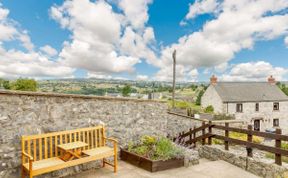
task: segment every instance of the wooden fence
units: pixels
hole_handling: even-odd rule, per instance
[[[212,143],[212,138],[223,140],[225,146],[225,150],[229,150],[229,143],[246,146],[247,152],[247,156],[253,157],[253,148],[269,152],[275,154],[275,163],[282,166],[282,161],[281,156],[288,156],[288,150],[282,149],[281,144],[282,141],[288,141],[288,136],[282,134],[281,129],[276,129],[276,133],[271,133],[256,131],[252,130],[252,126],[249,124],[247,129],[244,129],[232,127],[229,126],[229,123],[225,123],[225,126],[212,124],[210,120],[208,123],[203,122],[201,126],[197,128],[195,127],[187,132],[185,134],[184,132],[180,133],[178,137],[173,138],[173,141],[187,146],[191,145],[196,146],[197,142],[201,141],[202,145],[205,145],[207,142],[210,146]],[[257,136],[270,139],[275,140],[275,146],[269,146],[253,142],[253,136]],[[247,134],[247,141],[245,141],[229,137],[229,132],[233,132]],[[224,136],[213,133],[212,130],[213,129],[221,130],[225,132]],[[208,132],[206,132],[207,130],[208,128]]]

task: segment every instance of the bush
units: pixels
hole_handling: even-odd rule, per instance
[[[217,139],[213,138],[212,139],[212,144],[219,145],[223,145],[224,143],[224,141],[222,140]]]
[[[2,85],[4,88],[5,89],[10,90],[11,89],[10,82],[8,80],[4,80],[2,83]]]
[[[28,91],[36,91],[37,89],[37,82],[33,79],[20,79],[22,78],[18,79],[10,85],[11,89],[15,90]]]
[[[153,160],[167,160],[173,158],[179,158],[184,157],[184,153],[182,149],[178,148],[172,141],[164,137],[157,138],[152,136],[143,136],[140,143],[138,144],[133,144],[131,141],[128,145],[128,151],[136,154],[140,156],[146,157]]]
[[[130,85],[126,84],[122,89],[121,93],[122,91],[122,96],[126,97],[130,95],[132,91],[132,89]]]
[[[212,105],[210,105],[208,106],[204,109],[205,114],[206,113],[213,113],[214,111],[214,107]]]

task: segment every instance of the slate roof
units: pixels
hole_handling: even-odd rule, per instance
[[[219,82],[214,86],[213,86],[221,98],[223,102],[254,102],[275,101],[288,101],[288,98],[285,93],[284,93],[279,89],[277,85],[274,85],[267,82]]]

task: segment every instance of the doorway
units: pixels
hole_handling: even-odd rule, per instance
[[[254,122],[254,130],[256,131],[260,131],[260,119],[255,119]]]

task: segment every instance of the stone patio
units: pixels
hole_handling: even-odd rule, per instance
[[[100,169],[96,169],[84,172],[71,176],[65,178],[173,178],[177,177],[186,178],[232,178],[230,177],[237,178],[258,178],[254,175],[224,161],[218,160],[220,161],[212,161],[205,159],[200,159],[200,165],[191,166],[187,168],[185,167],[168,170],[154,173],[149,172],[119,160],[119,171],[115,174],[113,173],[113,169],[109,166]]]

